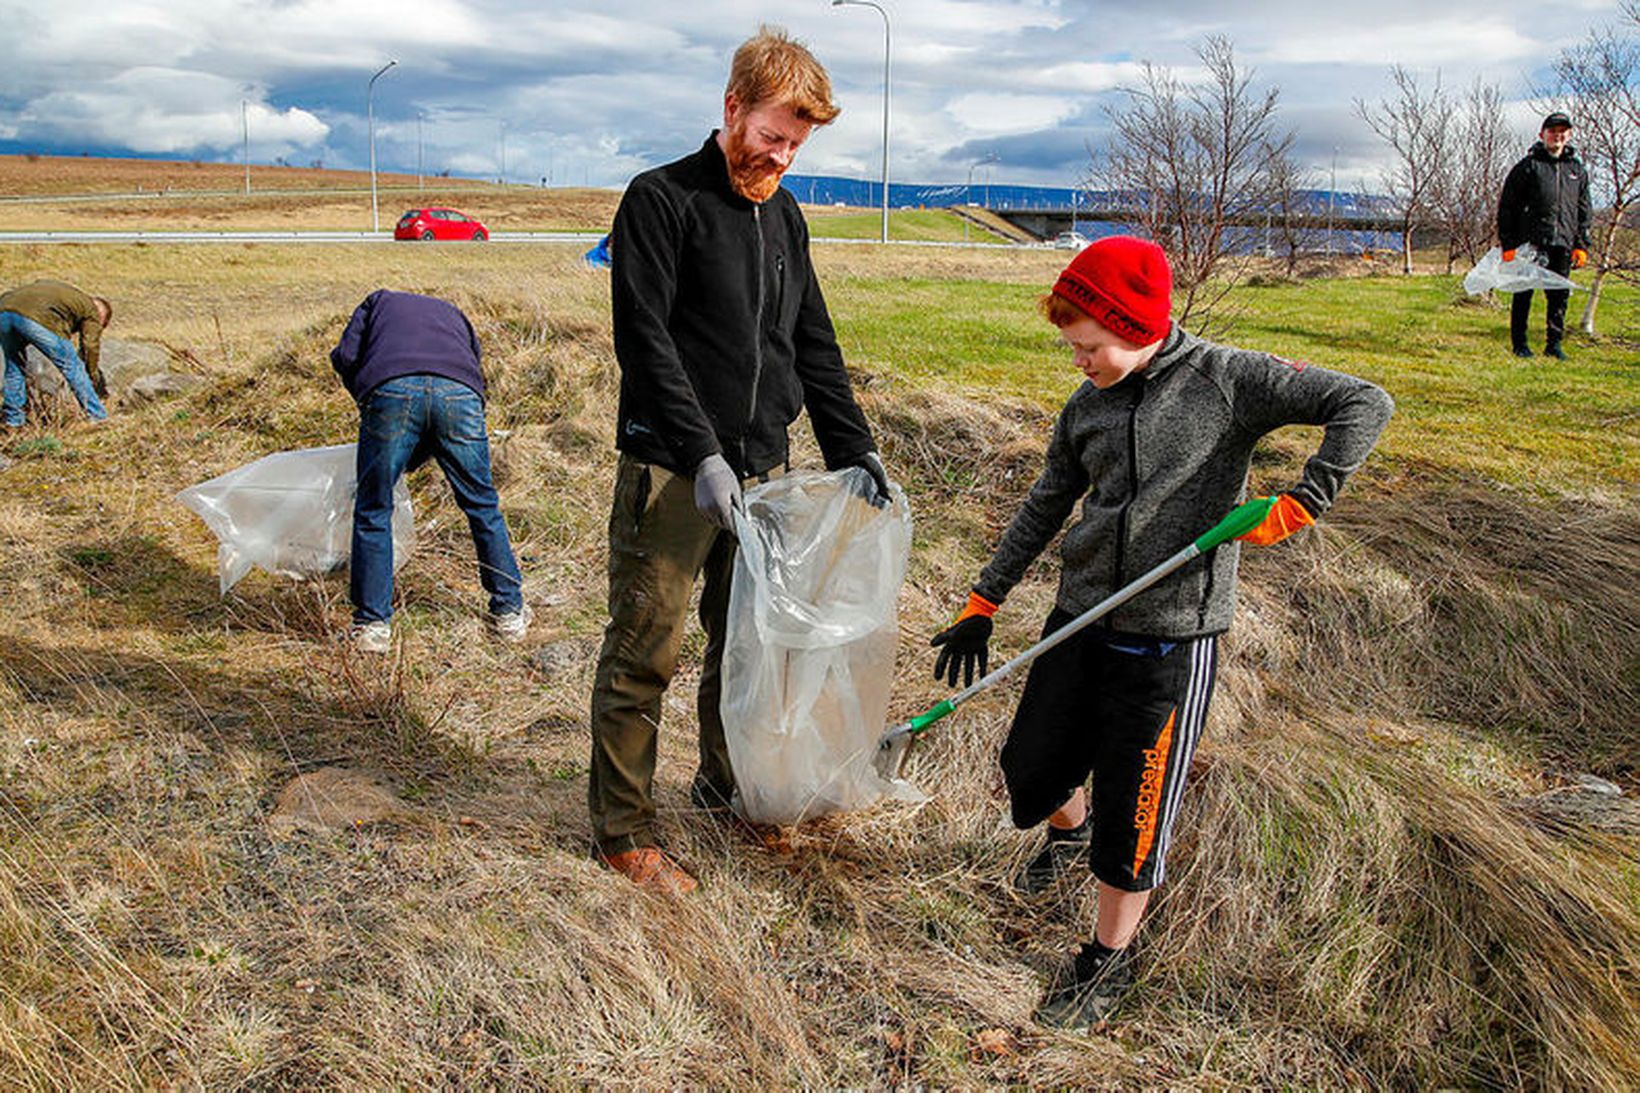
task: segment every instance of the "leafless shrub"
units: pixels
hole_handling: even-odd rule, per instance
[[[1220,308],[1234,282],[1240,260],[1249,253],[1253,227],[1263,224],[1276,188],[1274,178],[1293,140],[1293,133],[1278,129],[1279,89],[1255,90],[1253,70],[1238,65],[1230,39],[1211,35],[1196,51],[1208,76],[1201,85],[1186,85],[1170,68],[1145,63],[1140,85],[1126,90],[1126,104],[1109,112],[1114,131],[1107,146],[1092,164],[1091,184],[1112,194],[1113,210],[1136,225],[1165,249],[1175,276],[1174,308],[1176,320],[1202,333],[1222,332],[1227,319]]]
[[[1402,272],[1411,274],[1414,233],[1437,217],[1437,198],[1443,173],[1449,169],[1452,107],[1437,70],[1432,83],[1426,87],[1415,73],[1397,64],[1390,70],[1396,92],[1390,97],[1371,105],[1361,99],[1355,100],[1356,113],[1395,152],[1395,163],[1382,176],[1385,186],[1397,209],[1403,239]]]
[[[1446,267],[1449,274],[1460,257],[1473,265],[1489,247],[1494,237],[1498,196],[1512,159],[1504,120],[1502,93],[1497,86],[1477,79],[1453,108],[1450,162],[1437,178],[1435,202],[1446,241]]]

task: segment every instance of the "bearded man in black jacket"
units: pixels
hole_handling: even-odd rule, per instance
[[[1537,144],[1509,171],[1500,198],[1497,217],[1499,244],[1504,262],[1513,261],[1519,245],[1530,242],[1544,255],[1546,267],[1563,276],[1585,264],[1590,240],[1591,203],[1588,173],[1569,142],[1573,124],[1567,114],[1556,111],[1545,117]],[[1569,290],[1546,290],[1546,355],[1565,360],[1562,344]],[[1532,291],[1515,292],[1511,309],[1511,349],[1517,357],[1529,358],[1533,355],[1527,342]]]
[[[871,475],[873,502],[887,502],[888,482],[867,423],[857,406],[810,258],[806,222],[779,180],[813,130],[837,117],[827,73],[804,46],[765,27],[736,51],[724,99],[723,123],[694,154],[634,177],[618,208],[611,239],[613,332],[621,379],[616,442],[620,453],[610,525],[610,615],[594,684],[589,800],[598,860],[650,890],[678,896],[694,889],[695,880],[657,846],[652,788],[661,700],[676,668],[692,586],[704,570],[700,615],[707,637],[698,701],[700,763],[690,795],[700,809],[726,810],[735,791],[719,709],[726,614],[735,548],[731,519],[744,487],[785,472],[789,455],[787,427],[806,408],[828,470],[859,465]]]

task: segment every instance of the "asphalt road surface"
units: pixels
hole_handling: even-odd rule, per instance
[[[396,243],[390,232],[348,231],[0,231],[0,244],[85,243],[385,243]],[[594,244],[602,237],[600,232],[495,232],[490,235],[490,243],[509,243]],[[447,241],[433,245],[474,245],[469,241]],[[413,245],[422,246],[428,245],[417,241]]]

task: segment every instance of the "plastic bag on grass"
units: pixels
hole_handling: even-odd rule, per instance
[[[1490,290],[1510,294],[1523,291],[1557,289],[1575,289],[1579,287],[1568,278],[1549,269],[1544,265],[1545,259],[1532,244],[1521,244],[1517,249],[1515,258],[1508,262],[1503,262],[1500,248],[1495,247],[1488,251],[1464,277],[1463,286],[1468,295],[1480,295]]]
[[[918,801],[925,795],[905,781],[883,779],[871,764],[885,725],[898,634],[896,601],[909,558],[912,527],[907,501],[896,485],[889,505],[877,509],[860,496],[873,487],[866,471],[851,467],[838,473],[794,472],[748,490],[734,520],[739,542],[731,588],[720,708],[737,785],[736,809],[752,822],[793,823],[834,811],[863,808],[885,798]]]
[[[218,563],[220,592],[225,594],[255,566],[271,573],[300,579],[336,570],[349,560],[356,479],[356,443],[276,453],[179,492],[176,499],[200,516],[219,540]],[[395,570],[406,560],[416,541],[409,491],[402,479],[395,485],[392,530]]]

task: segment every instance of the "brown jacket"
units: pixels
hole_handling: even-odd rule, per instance
[[[94,378],[99,373],[100,338],[103,328],[99,312],[92,297],[73,285],[53,280],[37,280],[0,295],[0,311],[12,312],[34,321],[65,338],[79,334],[81,358]]]

